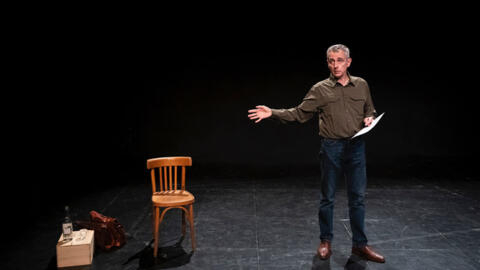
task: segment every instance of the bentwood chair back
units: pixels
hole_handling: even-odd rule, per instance
[[[152,200],[154,223],[153,227],[154,239],[154,257],[157,258],[159,238],[159,227],[164,218],[167,211],[174,208],[178,208],[182,210],[182,238],[186,236],[186,219],[190,226],[190,233],[193,252],[196,247],[194,223],[194,217],[193,206],[195,199],[193,195],[185,189],[186,171],[186,166],[192,166],[192,161],[191,157],[161,157],[147,160],[147,168],[150,172],[152,185]]]

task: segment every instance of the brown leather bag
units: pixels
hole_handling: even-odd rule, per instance
[[[95,231],[94,235],[95,241],[95,246],[105,251],[109,250],[114,247],[119,247],[123,246],[126,242],[125,235],[125,231],[122,225],[118,222],[116,218],[105,216],[93,210],[90,213],[90,221],[77,221],[76,224],[80,227]]]

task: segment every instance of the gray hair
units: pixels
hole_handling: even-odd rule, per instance
[[[347,58],[350,58],[350,52],[349,48],[342,44],[337,44],[330,46],[327,50],[327,57],[328,59],[328,54],[333,51],[334,52],[338,52],[340,50],[344,51],[345,54]]]

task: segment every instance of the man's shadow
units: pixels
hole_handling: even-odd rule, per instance
[[[122,265],[128,264],[134,260],[138,259],[139,269],[160,269],[173,268],[181,266],[186,264],[190,262],[190,259],[194,252],[186,253],[181,244],[183,240],[183,236],[178,242],[171,246],[159,247],[157,256],[156,260],[153,256],[153,249],[152,245],[154,241],[153,239],[140,251],[133,255],[125,261]]]
[[[363,270],[367,269],[367,261],[364,259],[354,254],[351,254],[351,255],[348,259],[344,267],[345,270]],[[319,255],[315,255],[313,258],[312,265],[312,270],[331,270],[331,265],[330,261],[332,257],[326,260],[322,260],[317,256]]]

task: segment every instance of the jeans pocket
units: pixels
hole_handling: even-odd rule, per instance
[[[322,138],[321,140],[320,147],[319,155],[320,157],[325,153],[325,149],[333,145],[338,141],[336,140],[326,138]]]
[[[338,141],[339,140],[325,138],[324,140],[323,138],[322,145],[323,147],[323,143],[326,147],[327,146],[335,145]]]

